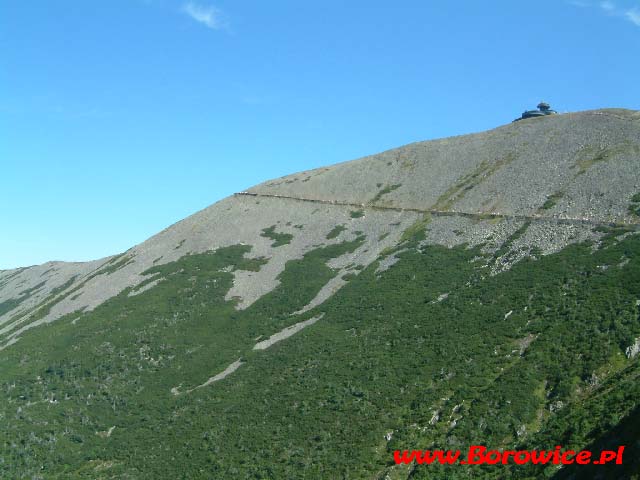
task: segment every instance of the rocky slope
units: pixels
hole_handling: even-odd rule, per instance
[[[317,413],[329,407],[371,426],[379,441],[372,442],[365,433],[349,432],[364,439],[353,465],[334,457],[335,469],[317,466],[320,459],[310,454],[294,466],[308,478],[421,478],[418,469],[385,466],[389,448],[436,442],[451,445],[477,439],[487,416],[459,405],[480,405],[486,388],[498,392],[505,373],[531,356],[531,381],[526,384],[538,403],[514,412],[511,426],[489,438],[507,445],[553,437],[552,413],[571,401],[580,401],[588,415],[600,408],[594,389],[609,382],[624,386],[637,377],[637,356],[630,354],[640,334],[635,293],[637,210],[640,205],[640,111],[608,109],[525,120],[482,133],[412,144],[376,155],[269,181],[223,200],[183,220],[120,255],[88,263],[54,263],[0,272],[0,347],[8,373],[1,377],[7,410],[2,414],[25,420],[10,426],[10,444],[22,439],[28,459],[5,452],[0,463],[10,473],[38,479],[40,466],[66,478],[96,478],[161,478],[166,470],[138,469],[141,458],[127,460],[102,444],[125,430],[132,404],[144,405],[161,416],[182,415],[197,402],[211,402],[210,409],[231,401],[219,414],[226,419],[233,408],[262,409],[252,396],[239,391],[249,384],[254,392],[272,389],[262,381],[276,364],[285,373],[296,364],[297,382],[313,382],[314,396],[292,402],[317,420],[328,421]],[[555,322],[566,315],[586,329],[592,316],[624,324],[604,342],[597,363],[586,362],[581,352],[570,375],[560,374],[555,364],[545,363],[555,347],[552,338],[565,337]],[[332,357],[323,364],[326,369],[338,358],[355,371],[339,380],[341,388],[354,389],[358,361],[378,380],[359,386],[354,398],[368,402],[366,413],[331,403],[321,374],[313,381],[303,373],[330,349]],[[448,317],[479,331],[473,341],[447,330],[432,334],[452,348],[433,357],[440,347],[427,338],[420,350],[403,352],[417,337],[396,337],[410,327],[438,329]],[[252,467],[232,465],[241,455],[227,452],[212,460],[219,474],[280,479],[289,469],[262,460]],[[400,369],[421,357],[434,368],[448,358],[424,385]],[[583,281],[582,270],[606,275],[606,297],[615,296],[617,305],[588,304],[598,296],[594,280]],[[344,449],[353,446],[328,424],[313,442]],[[474,363],[491,370],[478,392],[466,392],[472,373],[460,373]],[[573,313],[556,312],[545,295],[558,289],[554,305],[585,295],[591,314],[575,304],[565,307]],[[286,415],[272,419],[264,412],[264,426],[286,444]],[[122,443],[148,446],[150,458],[163,458],[131,429]],[[54,422],[49,416],[68,405],[65,415],[80,415],[80,424]],[[501,343],[486,334],[499,319],[501,328],[514,329]],[[387,312],[388,325],[357,331],[379,312]],[[529,277],[538,279],[541,291],[534,284],[508,295],[505,290]],[[43,459],[50,453],[60,454],[63,444],[79,456],[58,461]],[[199,457],[189,478],[206,477],[205,460]],[[624,418],[638,403],[620,400],[616,411]],[[109,401],[85,414],[100,390]],[[408,393],[406,399],[386,404],[391,391]],[[502,398],[482,408],[511,410]],[[576,332],[563,348],[586,343]],[[230,429],[242,438],[242,420],[237,419]],[[237,378],[221,393],[211,387]],[[281,406],[288,403],[284,390],[274,398]],[[627,288],[624,295],[613,286],[623,278]],[[263,455],[269,448],[261,450],[244,445],[252,454]],[[36,440],[20,429],[26,421]],[[529,326],[544,321],[552,322],[534,331]],[[437,426],[448,408],[446,428]],[[410,426],[424,423],[421,436]],[[365,455],[378,459],[367,468]],[[360,347],[369,344],[379,358]],[[596,375],[591,385],[581,376]],[[95,453],[82,461],[87,448]],[[391,390],[379,386],[382,377]],[[86,429],[96,432],[89,440]]]

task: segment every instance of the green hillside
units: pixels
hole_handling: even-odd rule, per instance
[[[325,261],[357,247],[362,238],[309,252],[303,259],[288,262],[279,287],[246,310],[238,311],[224,297],[235,269],[258,270],[262,262],[243,259],[249,247],[239,246],[187,257],[146,272],[166,279],[153,288],[132,297],[127,290],[90,313],[69,315],[51,325],[29,331],[17,344],[0,352],[3,432],[0,471],[2,478],[383,478],[469,478],[469,466],[393,468],[393,449],[463,448],[476,443],[497,448],[562,445],[581,449],[631,427],[623,475],[640,470],[640,447],[637,434],[640,365],[625,357],[624,350],[640,333],[638,298],[640,291],[640,239],[617,228],[607,231],[600,244],[579,243],[552,255],[522,261],[501,275],[487,276],[486,263],[493,261],[478,248],[421,246],[422,228],[398,247],[400,260],[386,271],[376,275],[377,262],[357,274],[330,300],[298,317],[289,314],[307,304],[332,274]],[[256,340],[322,312],[322,320],[265,351],[251,350]],[[500,466],[475,468],[472,478],[507,478],[535,478],[554,476],[555,471]],[[188,392],[239,358],[244,362],[236,372],[216,383]]]

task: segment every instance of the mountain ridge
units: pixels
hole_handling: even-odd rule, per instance
[[[585,219],[606,225],[629,224],[637,221],[628,208],[629,199],[640,187],[640,179],[634,166],[640,147],[636,140],[640,135],[640,112],[620,109],[605,109],[525,120],[480,133],[414,143],[377,154],[309,171],[303,171],[251,187],[243,193],[283,198],[288,197],[326,202],[322,208],[343,209],[336,214],[343,218],[351,208],[378,209],[397,209],[387,214],[454,214],[521,221],[531,218],[566,218]],[[77,276],[65,289],[80,295],[73,302],[69,295],[56,303],[44,317],[31,323],[39,325],[74,311],[88,311],[122,290],[145,280],[140,274],[157,260],[160,264],[179,257],[170,248],[180,253],[199,252],[232,243],[235,237],[218,242],[213,236],[224,236],[211,228],[217,223],[227,223],[233,228],[234,219],[226,213],[231,209],[238,216],[248,212],[250,200],[234,195],[212,205],[167,228],[124,253],[133,257],[118,268],[107,285],[97,281],[105,277],[100,272],[115,256],[91,262],[49,263],[19,271],[9,270],[0,273],[0,302],[17,301],[21,293],[38,285],[40,277],[47,278],[50,288],[44,287],[31,301],[21,302],[22,306],[0,315],[0,342],[13,341],[33,316],[29,309],[50,298],[50,294]],[[286,261],[283,256],[264,281],[273,286]],[[238,239],[247,242],[260,235],[260,230],[249,229],[248,236],[239,234]],[[544,148],[545,156],[532,165],[528,159]],[[291,258],[299,257],[311,245],[307,244],[290,253]],[[175,236],[175,244],[152,248],[161,240],[170,243]],[[249,292],[247,306],[260,292]],[[158,251],[153,259],[143,254],[148,250]],[[274,217],[264,228],[276,225],[280,218]],[[252,211],[259,222],[265,215]],[[300,233],[288,227],[288,235]],[[50,269],[57,275],[51,277],[45,272]],[[392,246],[387,241],[379,250]],[[243,297],[240,287],[234,295]],[[269,255],[269,249],[263,248],[262,254]]]

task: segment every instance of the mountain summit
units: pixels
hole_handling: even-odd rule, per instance
[[[0,459],[0,476],[11,478],[439,478],[536,478],[540,477],[627,478],[639,469],[640,383],[640,237],[640,111],[607,109],[526,119],[487,132],[412,144],[360,159],[268,181],[215,203],[121,254],[88,263],[54,263],[0,272],[0,413],[6,424]],[[394,449],[466,448],[472,444],[504,449],[571,447],[599,449],[627,445],[625,463],[600,469],[531,465],[461,466],[393,465]]]

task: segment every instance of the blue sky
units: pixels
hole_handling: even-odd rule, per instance
[[[562,112],[608,107],[640,108],[640,0],[594,2],[586,0],[476,1],[368,1],[146,0],[0,0],[0,269],[58,260],[82,261],[119,253],[188,215],[228,195],[270,178],[363,156],[411,142],[485,130],[507,123],[543,98]]]

